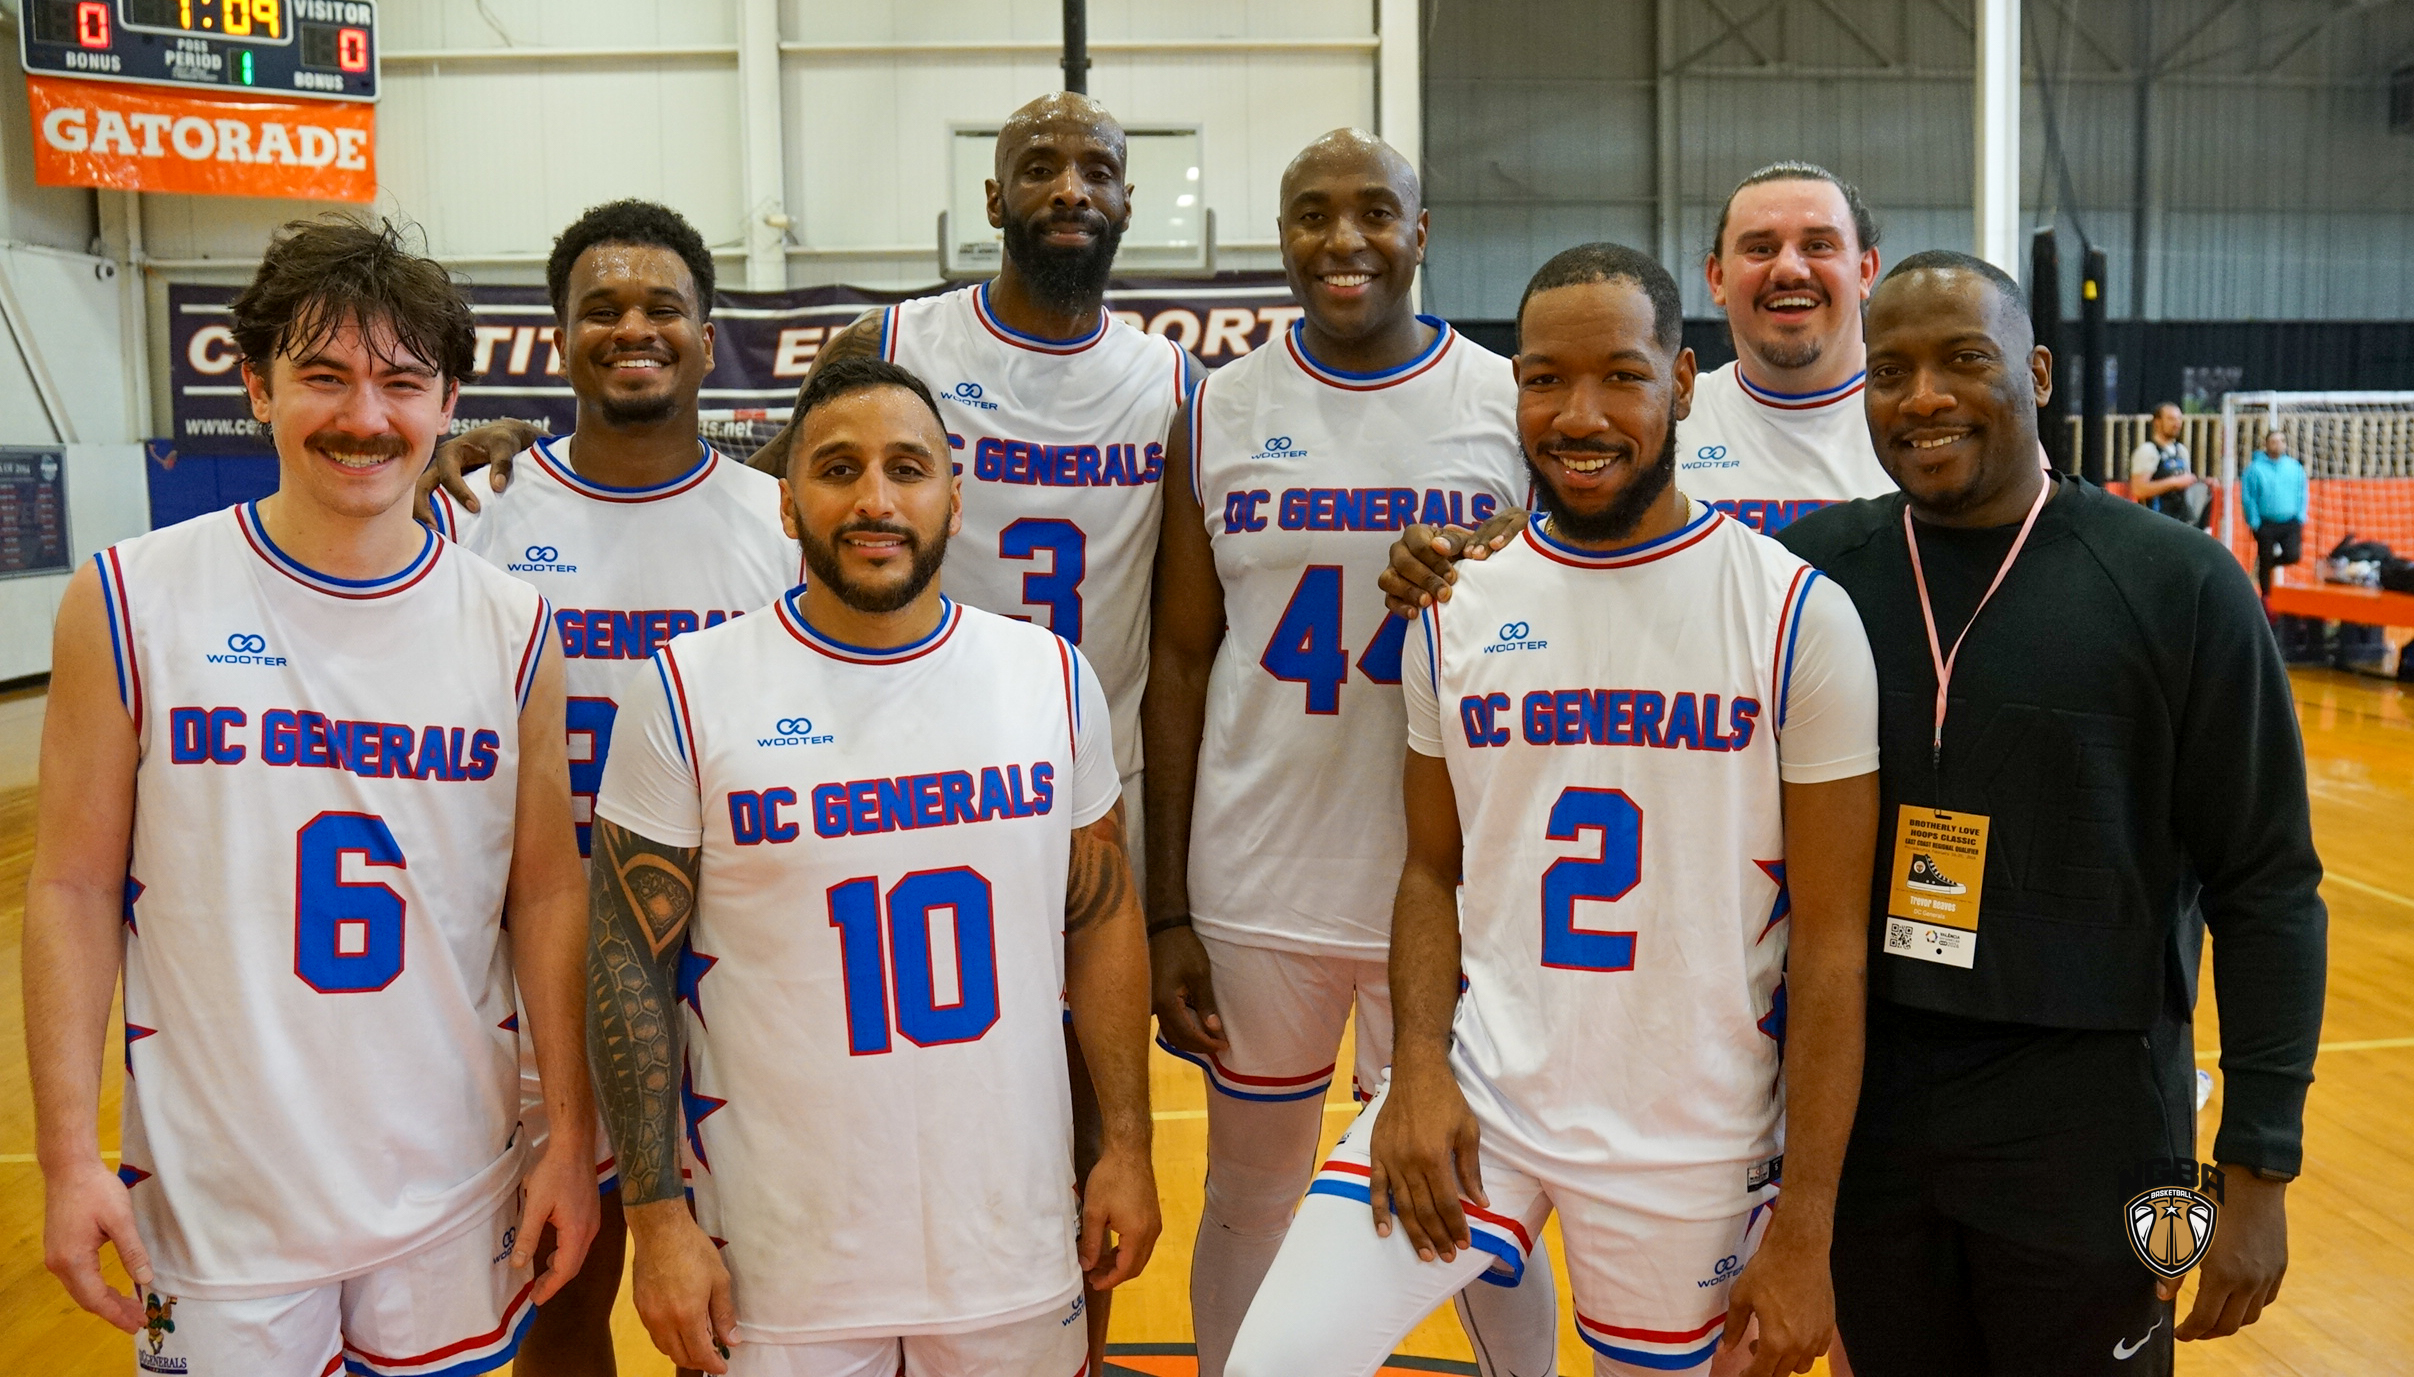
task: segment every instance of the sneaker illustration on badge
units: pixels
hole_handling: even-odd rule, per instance
[[[1957,895],[1967,893],[1967,885],[1947,878],[1928,853],[1914,851],[1908,865],[1905,882],[1910,887],[1941,894]]]

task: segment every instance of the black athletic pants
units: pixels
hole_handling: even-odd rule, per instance
[[[1857,1377],[2033,1377],[2168,1377],[2172,1369],[2172,1307],[2154,1296],[2155,1276],[2136,1258],[2125,1232],[2125,1206],[2154,1160],[2193,1159],[2193,1066],[2188,1027],[2175,1023],[2153,1033],[2076,1031],[1977,1023],[1876,1002],[1871,1009],[1862,1095],[1838,1197],[1833,1263],[1839,1329]]]
[[[2273,571],[2277,566],[2296,565],[2301,559],[2302,521],[2268,521],[2253,529],[2257,544],[2258,580],[2262,591],[2267,597],[2271,591]]]

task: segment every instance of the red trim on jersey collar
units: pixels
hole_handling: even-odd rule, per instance
[[[1860,393],[1865,385],[1866,369],[1857,372],[1845,382],[1827,390],[1800,394],[1786,394],[1758,386],[1751,381],[1739,361],[1734,366],[1735,375],[1741,389],[1749,398],[1771,409],[1790,411],[1809,411],[1834,405]]]
[[[1366,372],[1352,372],[1335,368],[1317,361],[1304,347],[1304,322],[1295,322],[1282,338],[1289,355],[1302,370],[1319,381],[1342,390],[1361,392],[1379,390],[1408,382],[1433,368],[1443,358],[1457,334],[1447,323],[1436,317],[1419,314],[1418,321],[1437,327],[1435,338],[1415,357],[1391,368]]]
[[[352,600],[378,599],[407,591],[435,567],[447,543],[424,526],[422,550],[402,570],[380,579],[348,580],[317,572],[293,559],[272,542],[259,522],[255,502],[238,504],[234,510],[239,531],[257,555],[272,567],[301,585],[330,596]]]
[[[919,658],[939,648],[960,624],[963,608],[942,594],[941,616],[938,626],[925,637],[903,646],[887,649],[856,647],[833,639],[813,628],[803,615],[798,601],[803,589],[791,589],[775,605],[781,624],[802,644],[830,658],[858,665],[881,665],[902,663]]]
[[[1525,543],[1537,553],[1559,563],[1575,567],[1601,569],[1629,567],[1651,562],[1679,553],[1699,543],[1726,520],[1724,514],[1706,504],[1696,503],[1701,513],[1688,524],[1671,533],[1640,544],[1609,551],[1591,551],[1568,545],[1550,536],[1540,521],[1530,521],[1524,531]]]
[[[1092,347],[1105,337],[1111,319],[1105,308],[1101,306],[1096,327],[1088,335],[1068,340],[1053,340],[1015,330],[999,321],[990,308],[988,297],[991,283],[984,282],[972,289],[972,305],[977,318],[995,337],[1008,344],[1031,351],[1055,355],[1075,354]]]
[[[719,459],[717,452],[700,441],[698,461],[691,469],[677,477],[658,485],[634,488],[605,485],[580,476],[564,461],[551,452],[549,441],[558,437],[540,437],[531,448],[540,470],[574,492],[595,500],[618,503],[637,503],[661,500],[687,492],[710,477]]]

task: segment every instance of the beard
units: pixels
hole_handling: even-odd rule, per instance
[[[885,522],[855,521],[840,525],[827,540],[807,531],[801,535],[800,542],[810,576],[855,611],[870,614],[885,614],[899,610],[917,599],[941,570],[948,540],[943,526],[935,537],[927,538],[905,526]],[[861,531],[895,535],[905,540],[913,558],[906,579],[890,587],[868,587],[846,578],[835,545],[846,534]]]
[[[1096,308],[1103,298],[1123,231],[1106,223],[1095,211],[1074,217],[1098,233],[1087,247],[1058,247],[1044,242],[1040,237],[1046,225],[1059,217],[1050,216],[1030,221],[1007,220],[1002,228],[1005,255],[1020,270],[1033,297],[1042,305],[1061,314],[1072,315]]]
[[[655,424],[668,419],[677,411],[680,399],[675,391],[667,391],[657,396],[624,399],[607,396],[598,399],[597,406],[603,420],[610,426],[623,427]]]
[[[1762,342],[1756,351],[1767,365],[1775,369],[1790,370],[1806,368],[1816,364],[1825,352],[1822,342],[1814,337],[1792,340],[1777,340]]]
[[[1536,492],[1551,498],[1547,505],[1551,533],[1582,546],[1607,546],[1627,537],[1672,484],[1676,461],[1676,417],[1672,404],[1663,448],[1650,467],[1641,471],[1599,512],[1586,514],[1569,511],[1559,501],[1545,474],[1529,454],[1525,461]],[[1559,453],[1613,453],[1609,446],[1593,442],[1567,442],[1555,447]]]

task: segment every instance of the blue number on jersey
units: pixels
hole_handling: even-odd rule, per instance
[[[1082,640],[1082,600],[1079,588],[1086,571],[1086,535],[1073,521],[1052,518],[1022,518],[1005,527],[999,538],[1000,558],[1029,560],[1041,549],[1052,553],[1051,570],[1023,575],[1023,602],[1028,606],[1046,606],[1049,610],[1049,629],[1077,646]]]
[[[320,993],[368,992],[386,988],[404,969],[405,900],[390,887],[375,881],[345,881],[340,874],[344,855],[359,855],[366,865],[404,868],[407,864],[393,835],[380,816],[332,812],[320,814],[297,832],[296,947],[295,972]]]
[[[602,782],[617,710],[615,701],[607,698],[569,697],[565,706],[566,737],[570,745],[569,772],[579,851],[583,859],[590,855],[590,837],[595,800]],[[583,734],[587,739],[587,753],[582,760],[576,744]],[[584,808],[575,806],[583,800]]]
[[[887,962],[883,964],[881,906],[876,879],[858,877],[828,890],[830,924],[839,929],[850,1048],[855,1056],[891,1051],[887,971],[896,972],[896,1030],[920,1047],[980,1039],[997,1021],[999,1008],[992,893],[987,879],[968,867],[908,873],[887,895]],[[932,947],[931,912],[943,908],[953,910],[955,999],[941,1004]]]
[[[1633,969],[1636,935],[1632,932],[1578,931],[1573,920],[1576,900],[1616,901],[1632,890],[1640,877],[1642,812],[1623,791],[1572,787],[1563,790],[1551,809],[1546,837],[1555,841],[1574,841],[1583,830],[1598,830],[1602,838],[1598,859],[1564,857],[1554,862],[1544,873],[1542,888],[1542,964],[1547,967],[1600,971],[1624,971]]]
[[[1342,643],[1342,611],[1343,569],[1333,565],[1307,566],[1261,656],[1261,665],[1277,680],[1305,684],[1305,711],[1312,715],[1331,715],[1339,711],[1340,690],[1348,675],[1348,653]],[[1397,681],[1398,650],[1392,653],[1392,683]]]
[[[1400,682],[1402,657],[1408,621],[1387,612],[1382,619],[1382,625],[1357,661],[1360,672],[1372,682],[1396,686]]]

